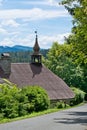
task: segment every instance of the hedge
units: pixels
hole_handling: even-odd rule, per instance
[[[46,92],[42,87],[36,86],[27,86],[21,89],[20,89],[15,85],[4,83],[5,84],[0,84],[0,119],[5,118],[13,118],[26,115],[29,114],[34,111],[41,111],[49,108],[50,102],[50,101]]]

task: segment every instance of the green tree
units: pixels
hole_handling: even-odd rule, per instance
[[[87,1],[85,0],[63,0],[62,3],[68,11],[72,16],[73,17],[73,21],[71,22],[73,22],[72,35],[68,37],[70,38],[67,39],[68,42],[66,43],[69,43],[73,45],[73,51],[72,55],[77,63],[81,64],[82,66],[84,63],[84,66],[87,65]]]
[[[72,57],[71,58],[72,50],[72,46],[67,44],[59,45],[61,44],[55,43],[54,43],[48,54],[48,59],[46,61],[46,66],[57,75],[63,79],[69,86],[73,85],[74,86],[78,86],[79,88],[83,88],[82,87],[84,83],[84,76],[83,69],[78,65],[74,63]]]
[[[83,69],[84,81],[83,88],[87,93],[87,0],[62,0],[62,2],[61,2],[65,7],[68,11],[69,12],[73,19],[72,23],[73,23],[72,33],[68,38],[67,40],[66,38],[66,43],[72,45],[72,55],[71,55],[74,62],[74,63],[78,65],[79,63],[79,66]]]

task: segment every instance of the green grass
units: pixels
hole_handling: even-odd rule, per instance
[[[24,119],[29,118],[30,118],[42,115],[51,113],[59,111],[57,108],[52,108],[54,109],[49,109],[44,111],[38,112],[34,112],[28,115],[23,116],[11,119],[5,118],[1,120],[0,119],[0,123],[5,123],[15,121]]]
[[[28,115],[24,116],[11,119],[3,118],[5,119],[0,120],[0,124],[3,123],[5,123],[15,121],[24,119],[29,118],[30,118],[43,115],[48,114],[55,112],[56,112],[67,109],[72,108],[74,107],[83,105],[85,103],[81,103],[81,104],[71,107],[72,106],[69,107],[60,109],[54,108],[43,111],[39,112],[34,112]]]

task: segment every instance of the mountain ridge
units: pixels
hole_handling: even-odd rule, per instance
[[[7,46],[0,46],[0,53],[9,52],[13,52],[26,51],[32,51],[33,49],[33,47],[24,46],[20,45],[16,45],[11,47]]]

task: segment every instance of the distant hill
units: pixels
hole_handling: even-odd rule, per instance
[[[27,51],[32,51],[34,49],[31,47],[24,46],[18,45],[16,45],[12,47],[6,46],[0,46],[0,53],[9,52],[14,52]]]
[[[26,62],[30,62],[31,56],[33,49],[33,47],[22,46],[20,45],[16,45],[12,47],[7,46],[3,47],[5,46],[0,46],[0,56],[1,58],[1,53],[10,53],[11,57],[11,62],[13,63]],[[46,57],[49,50],[50,49],[41,49],[40,52],[44,57]]]

